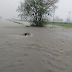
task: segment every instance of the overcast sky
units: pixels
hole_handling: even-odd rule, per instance
[[[16,12],[17,6],[18,8],[19,2],[22,0],[0,0],[0,17],[1,15],[4,19],[7,18],[5,19],[11,18],[9,19],[13,18],[17,18],[18,13]],[[72,0],[59,0],[59,1],[57,5],[58,7],[55,12],[55,16],[59,16],[59,18],[61,18],[65,20],[66,20],[67,16],[69,19],[69,12],[71,11],[70,15],[70,19],[72,19],[72,3],[71,5],[72,1]]]
[[[57,5],[58,7],[55,12],[55,15],[58,16],[63,19],[66,20],[66,18],[69,18],[69,11],[70,13],[70,19],[72,19],[72,0],[59,0],[59,1]]]

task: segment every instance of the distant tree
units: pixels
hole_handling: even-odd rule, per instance
[[[18,17],[20,17],[21,21],[23,20],[23,14],[19,14]]]
[[[0,20],[3,19],[1,15],[0,17]]]
[[[59,17],[57,15],[54,19],[55,22],[59,20]]]
[[[45,26],[44,25],[44,23],[46,19],[45,17],[49,15],[49,12],[50,14],[53,10],[54,8],[55,10],[56,6],[55,4],[59,1],[57,0],[25,0],[23,1],[25,2],[21,1],[19,6],[18,7],[17,11],[21,14],[22,14],[24,18],[30,18],[31,19],[33,23],[32,26],[41,27]]]
[[[70,19],[68,17],[66,20],[67,23],[70,23]]]
[[[54,22],[63,22],[63,19],[61,19],[57,16],[54,18]]]
[[[59,19],[59,22],[63,22],[63,19]]]

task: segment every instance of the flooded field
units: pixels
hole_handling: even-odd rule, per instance
[[[7,21],[0,21],[0,72],[72,72],[72,36],[71,32],[72,34],[72,29],[68,29],[59,27],[57,28],[58,27],[50,28],[51,27],[43,28],[34,28],[36,27],[30,28],[32,27],[28,28],[24,27],[24,25],[21,25],[17,24]],[[31,36],[22,36],[20,35],[26,32],[28,32],[34,34]]]

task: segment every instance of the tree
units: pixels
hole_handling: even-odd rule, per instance
[[[46,21],[46,16],[48,16],[50,12],[51,13],[53,10],[54,8],[55,10],[56,6],[55,4],[56,4],[58,0],[26,0],[24,1],[25,2],[21,1],[19,6],[18,7],[17,11],[21,14],[22,14],[24,18],[28,18],[29,17],[32,21],[33,22],[32,26],[41,27],[45,26],[44,25],[45,19]]]
[[[70,19],[68,17],[66,20],[67,23],[70,23]]]
[[[19,14],[18,16],[19,18],[20,16],[21,22],[23,18],[23,14]]]
[[[0,15],[0,20],[3,19]]]

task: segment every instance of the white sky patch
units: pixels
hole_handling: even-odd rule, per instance
[[[62,18],[65,22],[66,18],[69,18],[69,12],[71,12],[70,15],[70,19],[72,22],[72,0],[59,0],[58,4],[57,5],[58,7],[55,12],[55,16],[60,16],[58,17]]]

